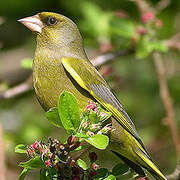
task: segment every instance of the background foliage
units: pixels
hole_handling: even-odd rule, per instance
[[[12,0],[1,1],[0,12],[0,92],[3,92],[12,87],[26,80],[31,75],[31,70],[23,67],[29,67],[28,61],[24,61],[22,68],[22,60],[33,57],[35,45],[35,38],[31,32],[17,22],[17,19],[35,14],[42,11],[54,11],[65,15],[71,18],[78,26],[83,37],[87,53],[90,58],[100,55],[109,51],[115,52],[121,50],[125,50],[133,47],[133,45],[137,47],[137,51],[128,55],[117,57],[107,65],[102,66],[99,70],[104,76],[127,111],[135,124],[139,133],[147,147],[154,161],[165,174],[171,173],[176,165],[177,158],[168,127],[164,125],[162,119],[165,115],[165,111],[159,93],[159,88],[157,76],[152,58],[150,54],[153,50],[157,50],[163,53],[163,61],[167,69],[167,80],[175,111],[176,126],[180,131],[180,80],[180,70],[179,51],[168,49],[161,43],[161,40],[166,40],[178,32],[180,25],[179,18],[180,0],[173,0],[168,7],[157,13],[157,18],[161,19],[163,23],[161,27],[157,28],[152,25],[145,25],[145,30],[148,30],[147,34],[142,35],[138,28],[144,27],[141,21],[141,17],[138,9],[134,1],[120,0],[113,0],[109,1],[105,0],[74,0],[64,1],[60,0],[48,1],[33,0],[25,2],[21,0],[16,1]],[[3,147],[5,152],[7,179],[17,178],[21,169],[17,168],[17,164],[22,161],[22,157],[14,153],[14,148],[18,143],[29,144],[39,139],[45,140],[50,136],[63,138],[64,134],[63,130],[58,130],[49,123],[45,117],[42,109],[36,99],[32,90],[28,92],[12,98],[0,101],[0,120],[2,124],[4,133],[4,143]],[[113,154],[106,152],[103,156],[99,154],[99,162],[104,162],[103,166],[110,167],[112,162],[119,162]],[[157,0],[151,0],[147,2],[154,8],[157,4]],[[38,178],[35,171],[28,179],[33,179]],[[137,44],[132,42],[139,42]]]

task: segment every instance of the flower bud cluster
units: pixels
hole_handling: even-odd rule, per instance
[[[26,149],[27,154],[31,157],[35,157],[35,156],[40,154],[47,155],[49,153],[48,148],[45,144],[40,141],[35,141],[32,145],[28,146],[27,151]]]
[[[49,150],[48,146],[43,143],[44,142],[39,141],[35,141],[32,145],[28,146],[27,150],[26,151],[29,156],[33,158],[34,157],[36,157],[41,156],[41,157],[44,162],[46,166],[46,167],[50,167],[52,166],[52,162],[51,160],[52,154]]]
[[[155,22],[155,26],[158,28],[163,26],[161,25],[163,25],[161,20],[157,18],[156,18],[155,14],[151,11],[149,12],[147,12],[142,15],[141,18],[142,23],[146,24],[151,22]]]
[[[100,133],[107,134],[111,131],[110,124],[109,125],[104,127],[104,123],[111,115],[112,114],[102,108],[99,104],[91,101],[89,101],[87,106],[84,111],[82,117],[82,122],[80,131],[87,135],[88,136],[93,136]]]
[[[141,17],[141,21],[143,25],[139,26],[138,26],[136,30],[137,34],[142,35],[143,35],[147,34],[149,30],[149,24],[150,24],[154,27],[152,28],[156,27],[154,28],[160,28],[164,25],[163,24],[162,20],[157,18],[154,13],[155,12],[150,11],[148,12],[143,13]],[[147,24],[148,26],[146,26]]]

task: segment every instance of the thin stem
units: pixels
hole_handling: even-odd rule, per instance
[[[173,142],[175,146],[176,152],[177,152],[179,157],[180,157],[180,142],[177,129],[175,123],[175,118],[174,120],[175,115],[174,110],[172,103],[172,102],[167,85],[166,72],[166,70],[163,62],[160,53],[156,52],[153,53],[153,58],[154,62],[158,77],[160,89],[160,95],[166,112],[166,116],[164,119],[165,123],[169,126],[171,135],[172,135]]]

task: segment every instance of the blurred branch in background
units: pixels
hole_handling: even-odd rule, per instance
[[[175,123],[175,121],[174,116],[175,118],[174,111],[172,101],[168,90],[166,76],[166,69],[162,60],[162,56],[158,52],[154,52],[153,54],[154,62],[156,69],[159,81],[160,91],[161,98],[163,102],[165,110],[166,110],[166,116],[164,119],[164,123],[169,126],[173,141],[174,145],[176,149],[176,151],[178,155],[179,158],[180,156],[180,142],[177,129]]]
[[[170,98],[169,91],[167,86],[166,73],[166,69],[162,60],[162,56],[158,52],[154,52],[153,54],[154,62],[156,69],[159,81],[160,91],[161,98],[163,102],[165,110],[166,110],[166,117],[163,119],[164,123],[165,124],[169,126],[170,131],[175,148],[178,156],[179,159],[180,157],[180,143],[178,131],[176,127],[175,120],[174,116],[175,116],[174,110],[171,97]],[[179,161],[173,173],[167,176],[167,179],[170,180],[179,180],[180,176],[180,164]]]
[[[20,84],[19,84],[16,86],[7,90],[4,92],[0,92],[0,100],[5,99],[7,99],[15,97],[24,93],[27,92],[32,89],[32,76],[30,76],[26,81]]]
[[[166,73],[167,71],[165,67],[164,63],[162,59],[162,55],[158,52],[154,51],[152,54],[159,81],[160,95],[161,98],[166,112],[166,116],[164,119],[164,123],[169,126],[170,131],[177,154],[178,158],[180,158],[180,141],[178,131],[176,127],[175,120],[175,112],[173,105],[172,100],[170,96],[167,84]],[[140,12],[141,18],[143,17],[144,13],[149,12],[153,15],[158,13],[168,6],[171,2],[170,0],[161,0],[157,5],[155,9],[152,9],[148,3],[144,0],[135,0],[135,2],[138,7]],[[165,42],[166,46],[169,48],[174,48],[180,50],[180,33],[179,33],[174,36]],[[180,163],[178,163],[176,168],[172,174],[167,177],[169,179],[179,180],[180,174]]]
[[[115,59],[116,57],[129,55],[133,53],[135,51],[131,49],[129,50],[121,50],[117,52],[113,53],[109,53],[102,55],[99,56],[91,60],[92,64],[97,67],[98,66],[100,66],[106,63]]]
[[[165,41],[165,44],[170,48],[177,49],[179,52],[180,50],[180,32],[178,33],[168,40]]]
[[[156,12],[162,11],[164,9],[169,5],[170,5],[171,1],[172,0],[162,0],[158,2],[155,8],[156,10]]]

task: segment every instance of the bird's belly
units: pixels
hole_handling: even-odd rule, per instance
[[[40,103],[44,110],[46,111],[53,107],[57,107],[60,94],[64,91],[68,91],[72,93],[76,98],[78,102],[81,113],[87,105],[88,104],[88,100],[92,100],[93,99],[88,92],[87,92],[79,86],[63,67],[61,64],[58,68],[51,67],[45,68],[45,67],[37,69],[34,69],[33,78],[35,92]]]

